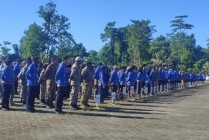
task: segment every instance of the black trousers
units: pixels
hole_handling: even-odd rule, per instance
[[[103,103],[105,99],[105,97],[108,97],[108,86],[106,85],[101,85],[103,86],[99,86],[98,89],[100,91],[102,91],[98,93],[100,93],[100,102]],[[102,90],[100,90],[100,89],[101,89]]]
[[[161,90],[164,91],[163,81],[165,80],[159,80],[158,85],[158,92],[160,92],[160,87],[162,86],[162,89]]]
[[[17,90],[18,86],[18,79],[16,79],[14,83],[15,93],[16,94],[18,94]]]
[[[2,83],[2,108],[9,108],[9,99],[12,91],[12,87],[14,87],[10,84],[4,83]]]
[[[38,93],[39,87],[40,86],[28,86],[28,93],[26,99],[26,111],[33,111],[34,109],[34,105],[35,99]]]
[[[67,86],[60,86],[62,87],[58,87],[57,92],[56,98],[55,101],[55,110],[59,112],[63,110],[62,109],[63,101],[67,91]]]
[[[112,92],[117,92],[118,88],[118,85],[112,85]]]

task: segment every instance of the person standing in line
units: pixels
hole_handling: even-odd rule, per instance
[[[101,69],[101,68],[103,64],[101,63],[99,63],[98,68],[97,66],[94,72],[94,84],[93,82],[94,88],[93,86],[94,90],[95,94],[94,92],[95,96],[97,94],[99,94],[99,84],[98,86],[100,76],[99,76]]]
[[[130,66],[132,67],[128,70],[127,81],[128,95],[129,98],[132,98],[132,94],[134,93],[130,93],[134,91],[131,91],[131,87],[133,86],[134,88],[136,79],[134,76],[135,76],[134,71],[135,66]]]
[[[108,67],[103,65],[101,68],[99,75],[99,78],[98,85],[101,86],[101,92],[99,93],[100,95],[100,103],[103,104],[105,99],[106,96],[107,98],[108,94],[108,90],[109,78]]]
[[[126,77],[125,73],[126,69],[125,67],[122,67],[120,71],[118,71],[117,75],[118,73],[119,82],[120,86],[119,84],[119,92],[117,98],[117,100],[122,100],[123,98],[123,89],[126,85]]]
[[[23,105],[26,105],[26,101],[27,91],[27,80],[25,74],[29,65],[30,65],[32,61],[31,62],[31,58],[27,58],[26,63],[26,64],[21,70],[18,76],[19,81],[20,79],[21,87],[20,94],[21,98],[20,96]]]
[[[66,100],[70,97],[71,87],[69,80],[67,86],[67,91],[64,97],[64,100]],[[68,64],[67,67],[69,71],[69,72],[71,76],[71,72],[72,64]]]
[[[92,92],[93,80],[92,64],[91,62],[87,62],[85,67],[82,70],[81,76],[82,80],[82,95],[81,100],[82,108],[85,109],[88,107],[89,107],[88,101],[90,97]]]
[[[14,84],[14,93],[17,94],[18,94],[17,90],[18,86],[18,77],[17,77],[20,72],[21,68],[20,65],[21,61],[22,60],[18,59],[17,58],[16,63],[14,66],[14,72],[15,76],[13,77],[15,77]]]
[[[3,68],[1,77],[2,81],[2,110],[7,111],[5,110],[10,110],[9,103],[10,94],[11,94],[14,82],[14,77],[13,64],[12,60],[8,59],[10,60],[7,60],[5,64],[7,65]]]
[[[66,55],[63,59],[63,61],[59,66],[56,72],[55,78],[57,85],[57,93],[55,101],[55,113],[58,114],[63,114],[64,112],[62,110],[63,103],[64,97],[67,91],[67,86],[70,75],[68,68],[66,67],[68,63],[68,59],[69,59]]]
[[[36,110],[34,109],[34,105],[35,99],[39,91],[38,81],[39,77],[39,73],[40,75],[38,68],[39,61],[38,57],[35,57],[31,60],[33,61],[32,64],[30,64],[27,70],[25,75],[26,75],[27,80],[28,92],[26,100],[26,111],[30,113],[34,113]]]
[[[112,92],[117,92],[118,87],[119,83],[118,73],[117,75],[118,70],[117,66],[114,66],[112,72],[111,70],[110,79],[110,83],[112,87]]]
[[[57,66],[58,62],[57,57],[52,57],[50,62],[51,62],[47,67],[44,73],[44,75],[46,82],[46,102],[47,108],[54,108],[53,102],[55,93],[55,83],[56,85],[55,77],[57,70]]]
[[[149,75],[150,76],[151,86],[151,94],[154,95],[155,93],[155,87],[156,75],[156,71],[155,67],[153,67]]]
[[[71,111],[72,110],[77,110],[81,109],[77,106],[78,98],[78,93],[80,92],[81,78],[81,70],[80,66],[82,62],[83,61],[81,57],[76,57],[75,62],[72,67],[72,69],[70,77],[70,83],[72,87],[70,98],[70,103],[69,103]]]
[[[48,64],[44,64],[42,69],[40,75],[38,82],[40,86],[40,96],[41,104],[44,105],[45,103],[46,88],[46,80],[44,74],[46,70]]]

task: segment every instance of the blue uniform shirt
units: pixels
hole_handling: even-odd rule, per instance
[[[118,75],[116,70],[114,70],[111,72],[110,79],[110,83],[116,85],[120,84],[119,83],[119,80]]]
[[[14,65],[14,72],[16,78],[17,76],[20,72],[20,67],[18,63]]]
[[[131,72],[128,72],[127,80],[130,84],[130,86],[134,86],[135,84],[135,80],[136,80],[134,76],[135,76],[134,72],[130,71]]]
[[[145,83],[148,84],[152,83],[151,82],[149,75],[146,74],[146,79]]]
[[[59,87],[60,86],[67,86],[69,78],[70,78],[70,73],[68,69],[64,63],[61,63],[58,68],[56,73],[55,78],[57,82],[57,86]]]
[[[40,75],[38,68],[33,62],[32,64],[30,64],[27,70],[25,75],[27,80],[27,85],[30,86],[37,86],[38,84],[38,79]]]
[[[5,66],[2,71],[1,78],[3,82],[3,83],[12,84],[14,83],[14,72],[12,68],[8,66]]]
[[[159,76],[159,80],[165,80],[165,76],[164,72],[160,67],[158,70]]]
[[[145,81],[146,79],[146,75],[142,72],[138,72],[137,76],[137,80],[141,81]]]
[[[125,73],[121,73],[119,70],[117,74],[118,74],[118,76],[120,85],[125,85],[126,83],[126,78]]]
[[[151,70],[150,75],[150,80],[152,81],[156,81],[156,74],[154,70]]]
[[[166,70],[163,71],[164,77],[166,80],[167,80],[169,76],[168,71]]]
[[[99,74],[101,67],[99,65],[95,70],[94,75],[94,79],[99,80]]]
[[[106,66],[102,66],[99,73],[99,83],[102,85],[107,85],[109,81],[109,77],[108,72],[104,72],[109,70],[108,69]]]

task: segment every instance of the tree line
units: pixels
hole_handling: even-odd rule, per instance
[[[60,15],[56,9],[56,5],[54,2],[50,2],[45,5],[40,6],[37,12],[38,16],[43,20],[43,24],[40,25],[33,23],[26,29],[21,39],[19,44],[12,44],[8,41],[4,41],[0,44],[1,60],[9,57],[14,60],[21,57],[23,59],[34,56],[38,56],[42,61],[46,61],[54,55],[58,56],[60,58],[63,56],[69,56],[72,62],[76,56],[81,56],[91,61],[96,65],[100,62],[110,66],[116,65],[121,66],[128,66],[132,65],[141,66],[145,64],[152,66],[165,65],[169,67],[173,67],[179,69],[197,72],[202,71],[209,71],[209,43],[206,49],[196,44],[195,34],[188,34],[185,30],[191,30],[194,26],[185,22],[188,17],[187,15],[177,16],[170,22],[172,30],[170,33],[153,38],[153,34],[157,31],[155,26],[151,24],[150,20],[143,19],[139,20],[130,20],[130,24],[124,27],[116,27],[116,22],[110,22],[104,27],[104,31],[100,36],[105,45],[101,49],[99,52],[93,50],[87,51],[85,47],[82,43],[78,43],[74,40],[73,35],[69,32],[70,24],[69,20],[65,15]],[[13,49],[13,53],[9,53],[11,49]]]

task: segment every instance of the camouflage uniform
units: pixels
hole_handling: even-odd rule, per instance
[[[44,103],[45,102],[46,90],[46,82],[44,74],[45,73],[45,69],[42,69],[41,73],[40,74],[39,80],[38,81],[40,85],[40,97],[41,95],[40,99],[41,97],[41,102]]]
[[[18,75],[18,79],[20,80],[21,86],[20,93],[22,101],[25,105],[26,101],[27,91],[27,80],[25,76],[25,74],[27,70],[28,66],[27,65],[23,67]]]
[[[46,85],[46,101],[47,105],[51,107],[53,106],[53,102],[55,94],[56,89],[55,85],[56,85],[55,77],[57,69],[57,68],[58,67],[53,64],[49,64],[46,69],[45,73]]]
[[[82,82],[82,96],[81,101],[82,105],[87,106],[88,106],[88,101],[90,97],[92,92],[93,78],[93,74],[92,70],[86,67],[84,68],[83,69],[81,74]]]
[[[70,79],[71,79],[71,83],[70,83],[72,87],[70,98],[70,105],[77,105],[78,99],[78,94],[80,90],[81,76],[81,70],[80,66],[75,63],[74,65],[73,63]]]

